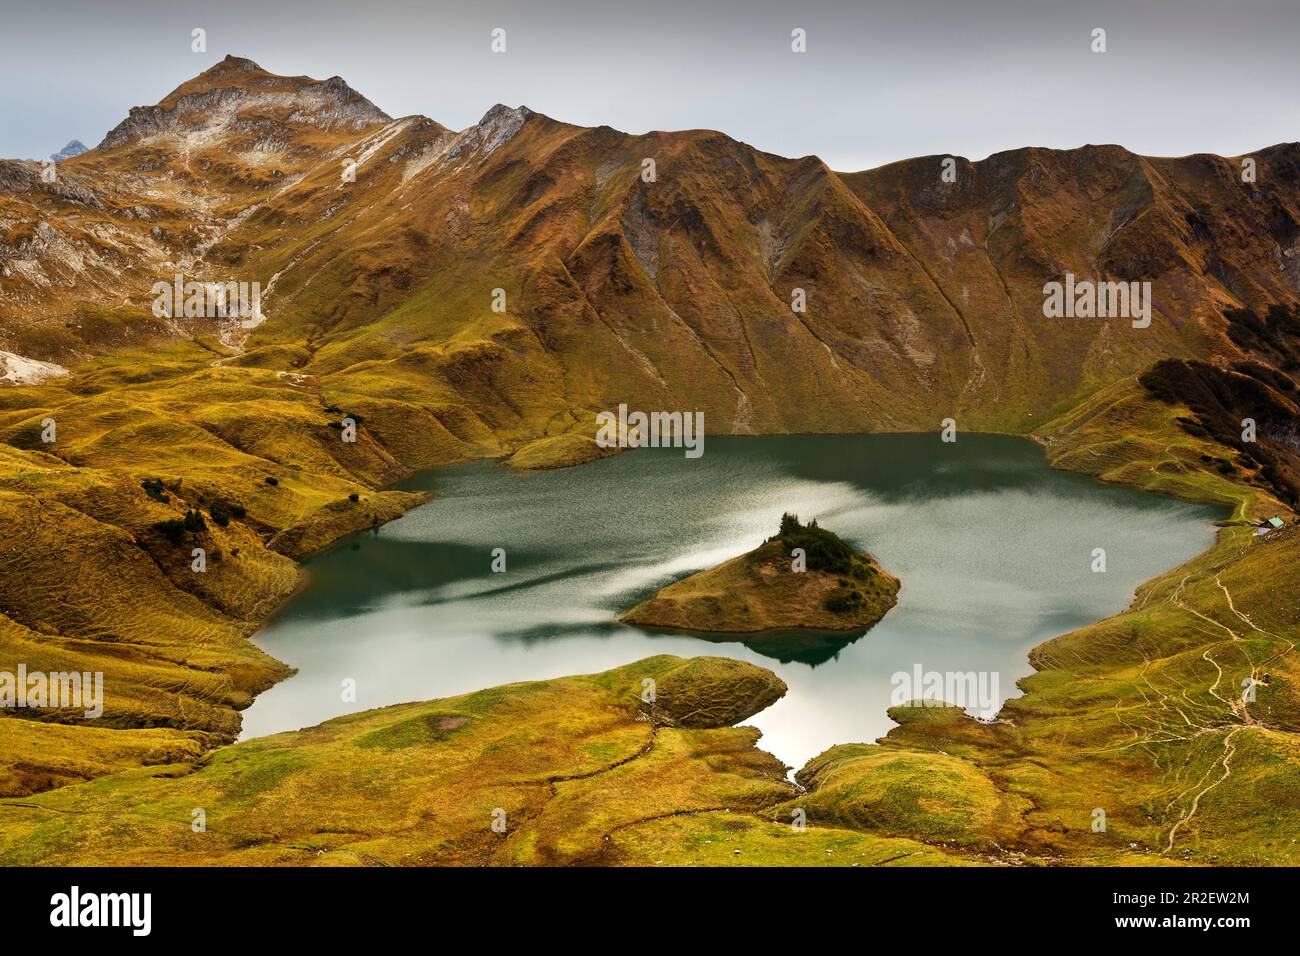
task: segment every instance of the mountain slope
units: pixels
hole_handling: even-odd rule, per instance
[[[593,412],[623,401],[644,408],[699,408],[718,432],[929,428],[950,415],[969,428],[1023,431],[1164,357],[1236,357],[1222,311],[1300,302],[1300,147],[1290,144],[1259,152],[1257,183],[1241,183],[1240,163],[1216,157],[1145,159],[1117,147],[1018,150],[958,166],[955,183],[941,181],[939,156],[860,173],[836,174],[818,160],[772,157],[709,130],[633,135],[566,125],[522,108],[493,107],[477,125],[456,134],[421,116],[392,120],[339,80],[276,77],[246,60],[229,58],[150,107],[136,109],[97,149],[60,165],[60,182],[43,185],[28,163],[0,168],[3,282],[0,348],[64,364],[121,344],[206,333],[247,348],[264,367],[315,374],[343,395],[393,394],[424,409],[455,407],[515,443],[586,425]],[[149,316],[150,288],[177,272],[203,280],[261,282],[265,320],[253,330]],[[1042,285],[1064,275],[1153,282],[1152,327],[1137,330],[1124,320],[1044,318]],[[65,327],[38,318],[52,307],[68,309]],[[806,312],[790,309],[796,288],[804,291]],[[655,182],[641,177],[646,159],[654,160]],[[505,294],[505,312],[492,311],[497,288]]]

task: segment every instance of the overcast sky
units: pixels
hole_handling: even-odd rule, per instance
[[[1087,143],[1117,143],[1144,154],[1240,153],[1300,137],[1300,0],[786,0],[459,0],[43,0],[19,4],[7,0],[0,32],[0,157],[42,158],[76,137],[91,147],[135,105],[150,104],[229,53],[249,57],[272,72],[326,77],[338,74],[392,116],[421,113],[457,130],[473,123],[494,103],[523,104],[562,121],[627,130],[714,128],[782,156],[819,155],[834,168],[853,171],[916,155],[951,154],[975,158],[1022,145],[1072,147]],[[792,29],[807,30],[807,53],[791,53]],[[207,52],[190,51],[193,28],[207,30]],[[506,29],[506,53],[491,53],[490,32]],[[1106,29],[1107,53],[1092,53],[1092,29]]]

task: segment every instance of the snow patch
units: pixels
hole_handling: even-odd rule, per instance
[[[0,368],[3,372],[0,376],[0,381],[12,385],[35,385],[47,380],[68,375],[69,370],[54,363],[40,361],[0,350]]]

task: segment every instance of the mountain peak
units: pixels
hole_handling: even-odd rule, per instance
[[[310,126],[331,131],[343,129],[355,132],[380,123],[390,122],[390,117],[336,75],[322,81],[306,76],[284,76],[270,73],[250,59],[230,55],[177,88],[156,105],[131,108],[129,117],[107,134],[100,148],[112,148],[159,136],[192,137],[199,133],[202,146],[231,134],[280,140],[290,127]],[[269,128],[267,123],[287,128],[278,132]]]
[[[474,129],[480,139],[484,142],[489,153],[502,143],[513,137],[529,120],[538,115],[523,105],[513,108],[498,103],[489,109]]]
[[[77,139],[73,139],[66,144],[61,150],[56,153],[51,154],[49,158],[57,162],[77,156],[87,151],[87,147]]]
[[[265,72],[260,65],[250,59],[236,56],[228,53],[225,58],[205,72],[211,74],[222,72],[251,72],[256,71]]]
[[[473,156],[483,159],[489,156],[500,146],[511,139],[524,125],[528,120],[537,115],[525,106],[512,108],[499,103],[491,107],[478,123],[459,132],[446,154],[446,162],[455,162]]]
[[[497,103],[488,109],[477,125],[481,126],[518,119],[523,122],[536,114],[526,106],[522,105],[513,108],[501,103]]]

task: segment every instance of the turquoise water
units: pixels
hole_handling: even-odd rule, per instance
[[[416,476],[405,487],[436,489],[442,496],[379,530],[351,537],[307,563],[311,581],[256,637],[260,646],[299,672],[260,696],[244,715],[245,738],[307,726],[341,714],[399,702],[451,695],[508,682],[598,671],[656,654],[733,656],[774,669],[791,687],[785,698],[750,721],[764,732],[761,746],[796,767],[834,743],[875,740],[893,725],[886,713],[898,671],[979,672],[996,680],[1001,699],[1019,694],[1014,682],[1031,672],[1025,654],[1047,638],[1118,612],[1130,602],[1135,586],[1210,547],[1218,511],[1050,470],[1039,447],[1021,438],[967,435],[947,445],[936,435],[710,437],[703,458],[687,460],[680,449],[644,449],[571,469],[522,474],[491,462],[457,466]],[[819,522],[870,553],[903,582],[898,605],[867,633],[814,637],[785,634],[721,641],[616,624],[614,616],[669,582],[749,550],[774,533],[783,510]],[[1106,549],[1106,573],[1092,571],[1094,548]],[[506,572],[491,573],[495,548],[505,549]],[[342,682],[355,680],[356,702],[343,701]]]

